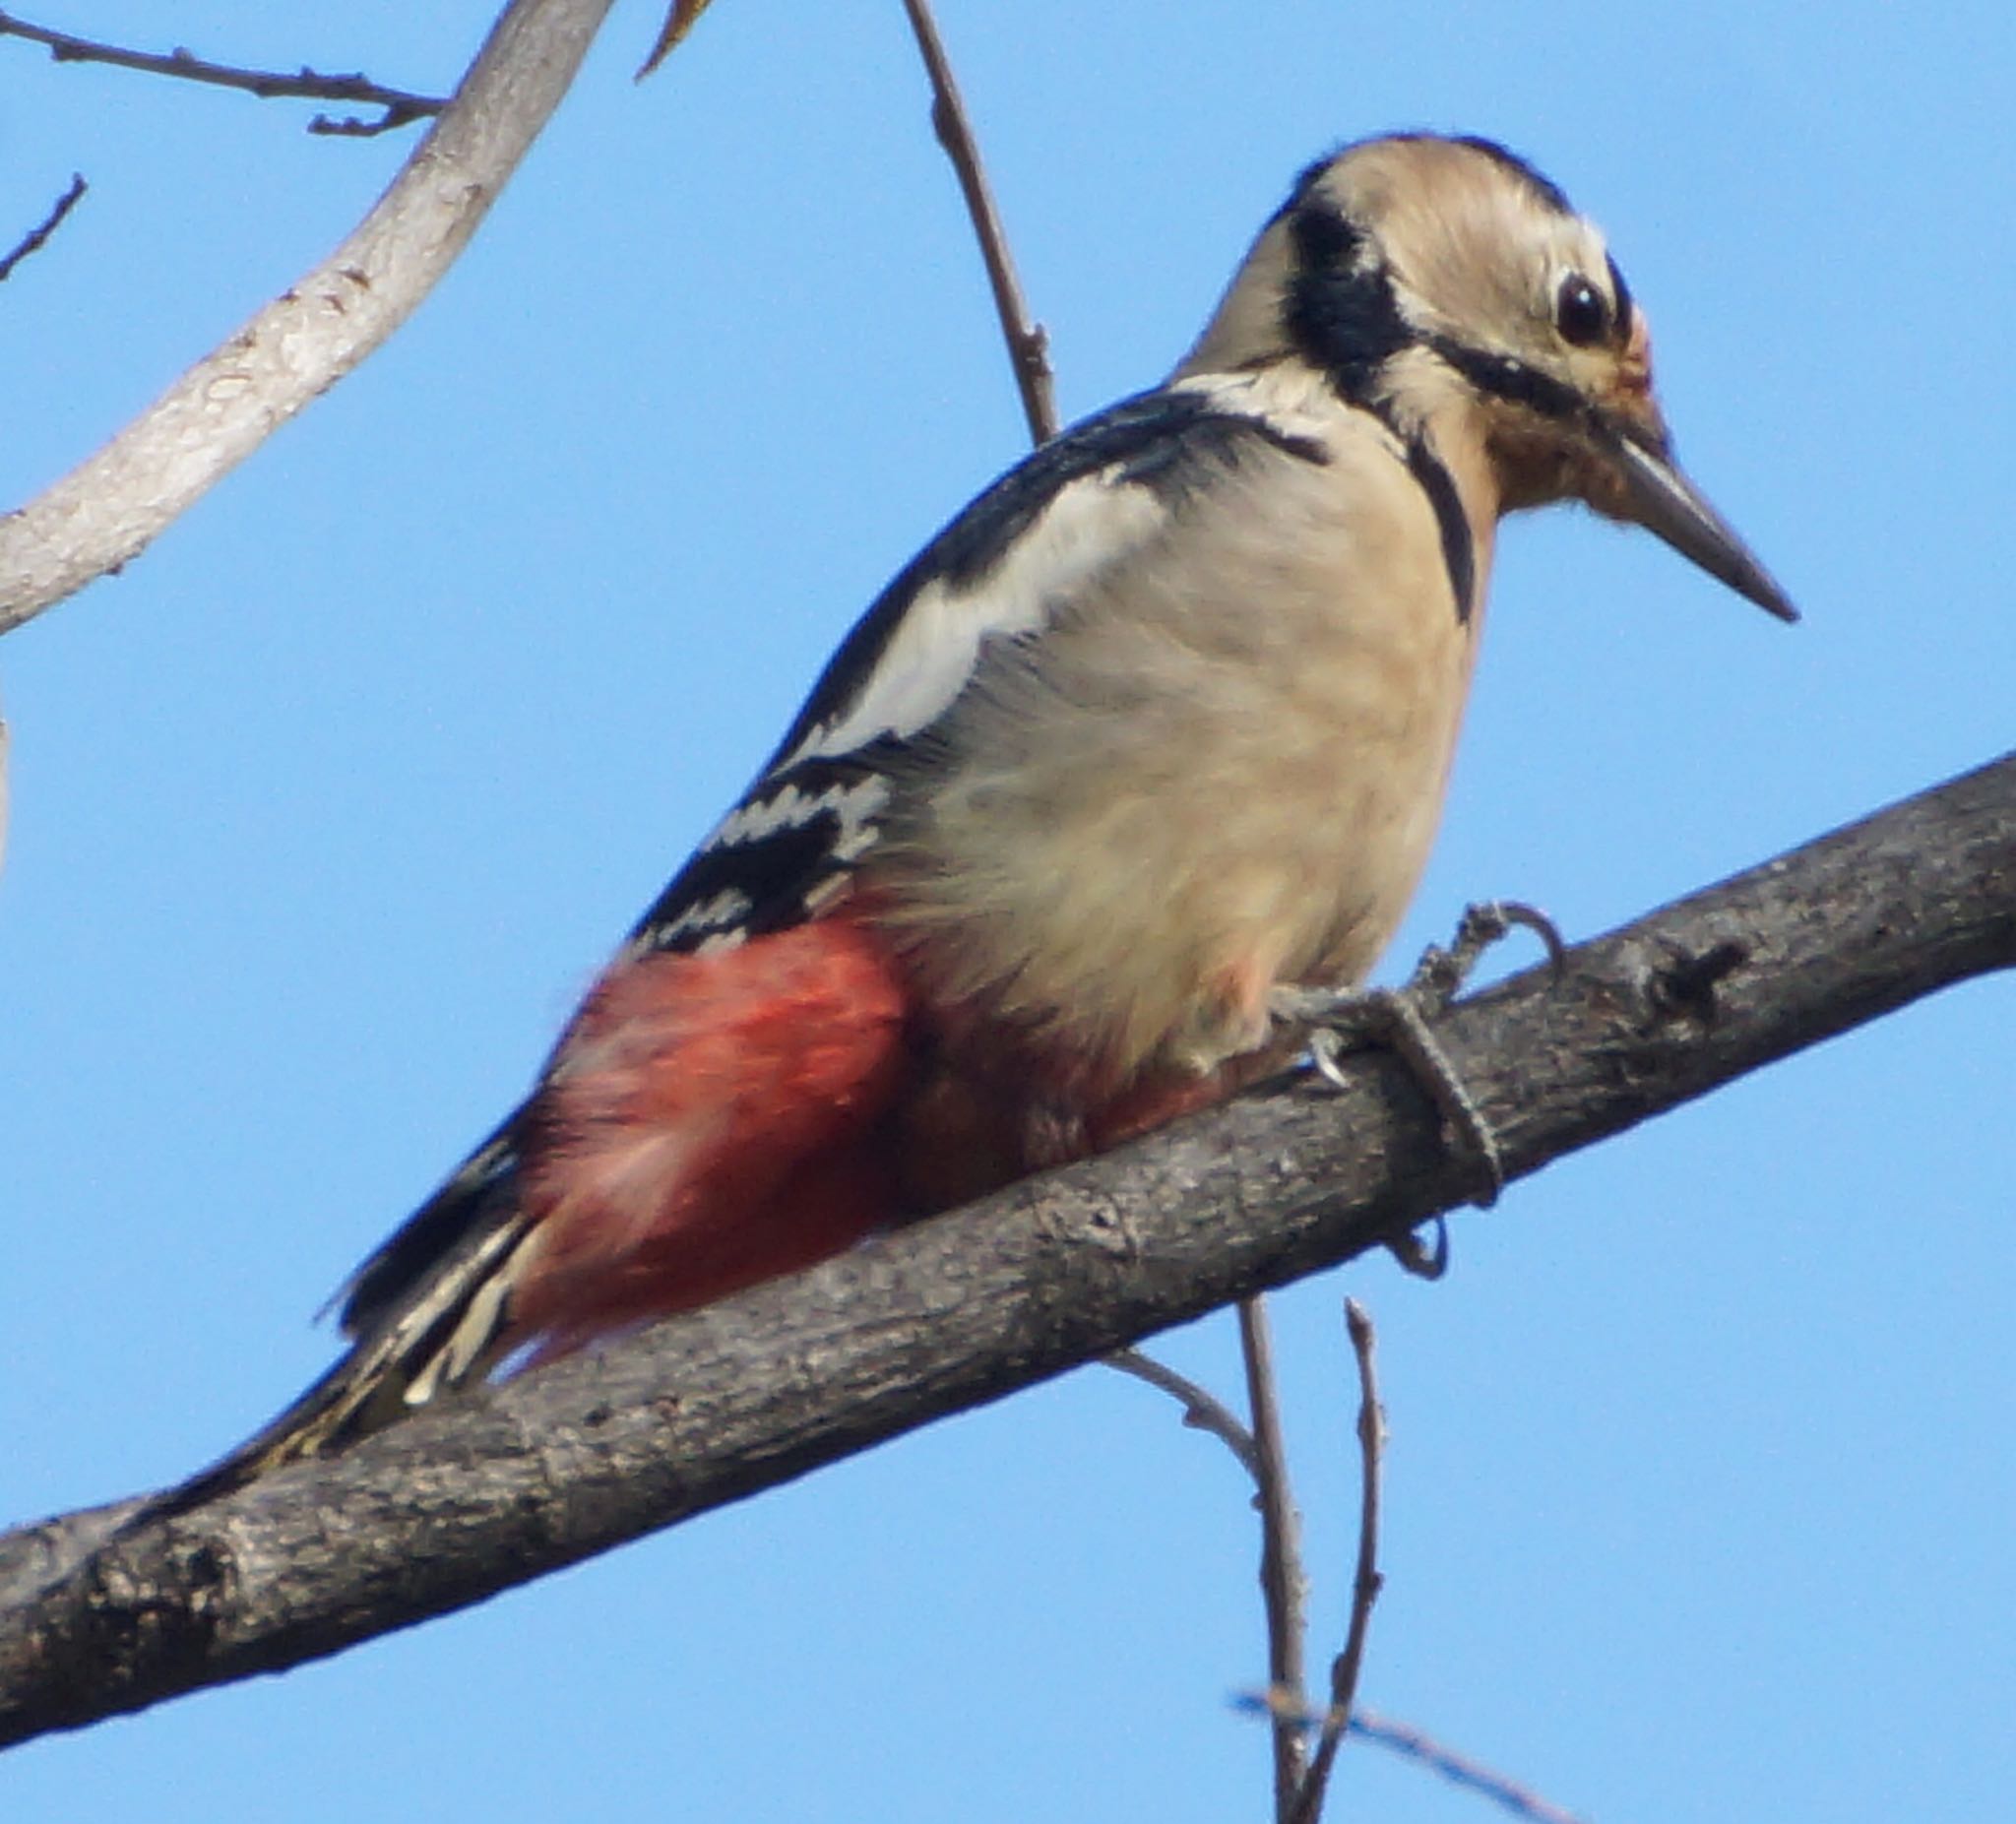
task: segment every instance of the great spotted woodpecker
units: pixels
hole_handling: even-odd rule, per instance
[[[1652,386],[1647,326],[1600,233],[1535,169],[1489,141],[1407,135],[1362,142],[1309,167],[1263,230],[1195,346],[1166,382],[1083,421],[1011,469],[933,537],[852,628],[757,780],[652,906],[567,1026],[529,1097],[355,1275],[340,1296],[349,1353],[299,1402],[184,1491],[194,1497],[344,1443],[513,1359],[545,1360],[639,1321],[705,1302],[1222,1098],[1289,1053],[1273,1012],[1300,987],[1359,983],[1399,922],[1433,837],[1480,633],[1495,528],[1502,513],[1570,497],[1646,528],[1767,611],[1794,617],[1779,588],[1675,466]]]

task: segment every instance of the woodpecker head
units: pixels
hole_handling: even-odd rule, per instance
[[[1342,396],[1376,412],[1405,436],[1445,436],[1457,424],[1482,443],[1503,511],[1578,497],[1608,517],[1643,525],[1731,588],[1787,621],[1797,615],[1778,585],[1677,466],[1652,386],[1649,329],[1598,228],[1575,214],[1558,187],[1489,140],[1407,135],[1361,142],[1309,168],[1262,235],[1181,372],[1228,371],[1296,357],[1319,369]]]

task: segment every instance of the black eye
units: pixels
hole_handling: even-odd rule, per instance
[[[1578,274],[1571,274],[1562,281],[1555,302],[1555,323],[1561,337],[1573,346],[1590,346],[1606,339],[1609,329],[1609,309],[1605,299],[1588,279]]]

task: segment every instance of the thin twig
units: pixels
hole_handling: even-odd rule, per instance
[[[82,174],[74,174],[70,183],[43,220],[27,234],[0,262],[0,282],[7,280],[20,262],[43,246],[90,187]]]
[[[1287,1709],[1299,1713],[1304,1707],[1303,1656],[1305,1588],[1299,1549],[1299,1527],[1289,1479],[1265,1298],[1256,1294],[1240,1299],[1237,1308],[1242,1353],[1252,1410],[1252,1429],[1258,1455],[1258,1504],[1263,1533],[1261,1582],[1267,1618],[1270,1689]],[[1277,1716],[1273,1730],[1277,1819],[1288,1824],[1301,1789],[1304,1765],[1303,1728]]]
[[[1346,1644],[1332,1665],[1332,1696],[1293,1814],[1293,1824],[1317,1824],[1335,1758],[1352,1717],[1371,1613],[1384,1582],[1377,1565],[1385,1425],[1377,1388],[1374,1354],[1375,1337],[1370,1317],[1355,1299],[1346,1298],[1346,1320],[1357,1367],[1360,1399],[1356,1429],[1361,1455],[1361,1506],[1353,1604]]]
[[[1184,1407],[1183,1424],[1219,1437],[1258,1485],[1261,1475],[1260,1459],[1253,1435],[1242,1425],[1227,1407],[1205,1388],[1143,1352],[1129,1349],[1105,1356],[1105,1364],[1169,1394]]]
[[[1447,1748],[1424,1731],[1359,1706],[1350,1718],[1346,1733],[1417,1761],[1456,1784],[1484,1795],[1519,1816],[1547,1824],[1588,1824],[1586,1819],[1555,1806],[1525,1787],[1475,1760]],[[1277,1692],[1239,1692],[1230,1701],[1234,1710],[1291,1724],[1304,1731],[1325,1728],[1329,1715],[1283,1701]]]
[[[1516,1815],[1544,1824],[1585,1824],[1584,1820],[1481,1764],[1444,1748],[1425,1732],[1360,1708],[1350,1720],[1350,1732],[1418,1760],[1456,1784],[1489,1797]]]
[[[998,317],[1033,442],[1040,444],[1054,436],[1058,427],[1045,330],[1032,322],[969,120],[927,0],[903,0],[933,90],[932,127],[954,168],[982,253]]]
[[[307,130],[319,134],[358,137],[373,136],[439,113],[447,104],[445,99],[382,86],[359,74],[326,75],[304,67],[292,74],[231,66],[201,59],[180,46],[164,54],[151,53],[69,34],[0,12],[0,36],[14,36],[46,46],[55,61],[91,62],[236,90],[263,98],[306,98],[345,101],[384,108],[384,115],[375,122],[316,115]]]

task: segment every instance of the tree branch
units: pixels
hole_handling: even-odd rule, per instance
[[[1120,1350],[1104,1358],[1104,1365],[1131,1376],[1169,1395],[1184,1407],[1183,1425],[1218,1437],[1256,1483],[1261,1474],[1256,1440],[1222,1402],[1201,1385],[1137,1350]]]
[[[309,124],[309,132],[356,137],[374,136],[441,112],[447,104],[443,99],[379,85],[359,74],[327,75],[305,68],[291,74],[225,65],[203,59],[180,47],[164,54],[144,52],[52,30],[0,12],[0,36],[12,36],[46,46],[54,61],[94,63],[236,90],[263,98],[306,98],[339,100],[383,108],[378,121],[335,121],[319,113]]]
[[[71,181],[44,219],[0,259],[0,282],[6,281],[21,262],[43,246],[90,187],[81,173],[74,173]]]
[[[1372,1608],[1384,1585],[1377,1565],[1385,1427],[1375,1372],[1375,1334],[1369,1316],[1355,1298],[1345,1299],[1347,1325],[1357,1368],[1360,1396],[1356,1431],[1360,1453],[1360,1520],[1352,1607],[1345,1646],[1333,1662],[1331,1703],[1321,1722],[1317,1743],[1292,1815],[1294,1824],[1317,1824],[1336,1756],[1353,1714]]]
[[[995,1399],[1241,1296],[1337,1264],[1467,1197],[1472,1167],[1448,1152],[1419,1090],[1390,1056],[1364,1053],[1341,1093],[1288,1080],[1116,1153],[1024,1184],[832,1262],[399,1425],[335,1461],[292,1468],[196,1512],[102,1544],[116,1508],[0,1537],[0,1744],[142,1707],[185,1691],[299,1663],[469,1604],[630,1539],[754,1493],[949,1414]],[[1536,969],[1453,1009],[1436,1028],[1519,1176],[1770,1062],[1964,978],[2016,964],[2016,754],[1575,949],[1559,980]]]
[[[0,519],[0,634],[137,556],[169,524],[300,409],[361,362],[406,320],[457,258],[567,89],[612,0],[511,0],[450,104],[370,214],[334,254],[254,317],[100,450],[24,508]]]
[[[953,166],[980,250],[1032,442],[1040,446],[1058,431],[1046,331],[1031,319],[972,126],[927,0],[903,0],[933,93],[932,123],[935,135]]]
[[[1353,1713],[1349,1732],[1421,1763],[1457,1786],[1488,1798],[1515,1815],[1542,1824],[1586,1824],[1584,1820],[1552,1804],[1542,1795],[1474,1760],[1450,1750],[1420,1730],[1360,1708]]]
[[[1305,1708],[1304,1662],[1306,1580],[1301,1559],[1299,1517],[1294,1505],[1281,1418],[1269,1322],[1264,1297],[1257,1292],[1238,1299],[1237,1317],[1257,1459],[1257,1506],[1261,1520],[1262,1549],[1259,1575],[1267,1632],[1269,1692],[1277,1707],[1270,1729],[1274,1763],[1275,1815],[1280,1824],[1291,1824],[1304,1778],[1304,1729],[1299,1719]]]

